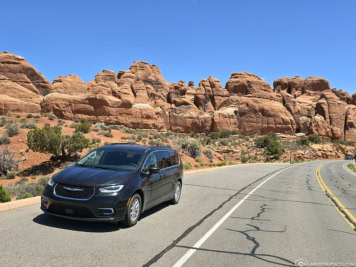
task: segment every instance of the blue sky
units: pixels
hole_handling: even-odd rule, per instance
[[[116,71],[128,69],[134,60],[142,60],[159,66],[165,79],[170,82],[193,80],[197,85],[200,80],[211,75],[221,80],[224,86],[232,72],[246,71],[256,74],[272,84],[275,78],[298,75],[304,78],[308,76],[320,76],[330,80],[330,86],[356,93],[356,0],[331,0],[248,0],[243,1],[233,0],[165,0],[95,1],[89,0],[55,1],[41,0],[27,1],[10,0],[1,2],[0,31],[0,51],[8,51],[24,57],[52,82],[59,75],[77,74],[86,82],[94,78],[95,74],[104,69],[110,69]]]

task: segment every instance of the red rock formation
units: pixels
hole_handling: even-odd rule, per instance
[[[193,81],[187,84],[183,81],[172,83],[166,82],[157,66],[138,61],[134,62],[129,70],[116,72],[105,70],[97,74],[93,80],[86,84],[77,75],[61,76],[55,79],[52,85],[33,67],[21,57],[8,53],[0,53],[0,113],[14,112],[53,113],[62,118],[86,118],[94,122],[98,121],[110,124],[121,124],[134,128],[144,128],[178,132],[204,132],[238,129],[242,133],[248,134],[257,131],[263,134],[270,132],[293,134],[297,133],[318,134],[326,138],[356,141],[356,94],[351,96],[342,90],[330,89],[329,82],[322,78],[309,77],[304,80],[300,77],[275,79],[272,87],[266,82],[255,75],[245,72],[233,72],[224,89],[218,79],[211,77],[200,81],[199,86],[195,88]]]

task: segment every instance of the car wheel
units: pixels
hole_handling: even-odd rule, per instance
[[[125,218],[126,219],[122,222],[126,225],[130,227],[135,226],[140,216],[141,211],[142,209],[141,205],[142,203],[141,198],[139,194],[135,194],[130,200],[129,205],[128,205],[126,214]]]
[[[171,204],[178,204],[179,201],[181,196],[181,190],[182,188],[181,183],[182,182],[178,181],[175,186],[174,192],[174,196],[172,200],[171,199]]]

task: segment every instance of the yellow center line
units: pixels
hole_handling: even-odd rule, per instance
[[[322,189],[327,195],[330,201],[342,216],[352,229],[356,230],[355,225],[356,223],[356,219],[351,213],[337,198],[327,186],[321,176],[320,172],[321,168],[324,165],[321,165],[317,168],[316,173],[316,177],[318,182]]]

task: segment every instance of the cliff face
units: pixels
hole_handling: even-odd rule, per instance
[[[257,131],[263,134],[270,132],[293,134],[297,133],[316,134],[330,138],[356,142],[356,95],[351,96],[342,90],[331,89],[328,81],[322,78],[308,77],[280,78],[274,81],[273,88],[266,82],[251,73],[242,72],[232,73],[224,89],[218,79],[211,77],[201,80],[197,88],[192,81],[187,84],[183,81],[171,83],[165,81],[158,67],[144,62],[134,62],[129,70],[116,72],[107,70],[98,73],[92,81],[85,83],[76,75],[60,76],[51,84],[33,67],[24,58],[5,52],[0,54],[0,115],[10,112],[33,113],[53,113],[60,118],[86,118],[94,122],[100,121],[109,124],[120,124],[134,128],[158,129],[163,131],[186,132],[206,132],[237,129],[242,133],[247,134]]]

